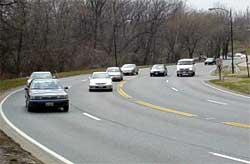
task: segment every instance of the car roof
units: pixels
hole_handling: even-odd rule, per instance
[[[134,64],[125,64],[122,66],[127,65],[136,65]]]
[[[50,73],[51,75],[51,72],[47,71],[35,71],[37,72],[32,72],[32,74],[35,73]]]
[[[119,67],[109,67],[106,69],[119,69]]]
[[[93,74],[107,74],[107,72],[93,72]]]
[[[152,66],[159,66],[157,65],[163,66],[165,64],[155,64]]]
[[[181,59],[178,61],[194,61],[194,59],[186,58],[185,59]]]

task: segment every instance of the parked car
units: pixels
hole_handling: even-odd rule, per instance
[[[186,75],[191,76],[195,76],[196,67],[195,64],[194,59],[180,59],[179,61],[178,59],[177,66],[177,74],[178,78],[180,76],[184,76]]]
[[[166,65],[162,64],[156,64],[154,65],[153,65],[150,71],[150,76],[166,76],[168,72],[167,69]]]
[[[89,91],[98,90],[108,90],[112,91],[113,89],[112,79],[111,78],[107,72],[94,72],[89,78]]]
[[[30,86],[25,88],[26,92],[25,99],[26,97],[26,106],[28,111],[32,111],[39,108],[62,108],[64,112],[68,112],[69,108],[69,102],[68,95],[66,91],[68,87],[63,88],[63,86],[55,79],[34,79],[30,84]]]
[[[117,80],[122,81],[123,79],[123,74],[120,69],[119,67],[111,67],[107,68],[106,72],[108,73],[112,80],[113,81]]]
[[[28,79],[26,85],[29,86],[29,85],[33,79],[49,79],[56,78],[52,76],[51,72],[33,72]]]
[[[124,64],[121,68],[122,71],[124,75],[136,75],[134,74],[138,75],[139,71],[139,68],[134,64]]]
[[[216,62],[215,58],[207,58],[204,63],[206,65],[212,65],[216,64]]]

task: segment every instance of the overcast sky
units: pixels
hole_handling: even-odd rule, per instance
[[[192,7],[192,8],[199,9],[207,10],[208,8],[213,7],[218,3],[219,3],[227,7],[228,8],[232,8],[234,10],[241,11],[239,10],[245,11],[248,6],[250,10],[250,0],[186,0],[188,5]]]

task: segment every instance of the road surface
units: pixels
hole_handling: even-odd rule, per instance
[[[144,163],[195,164],[223,164],[250,163],[250,99],[247,97],[243,97],[226,93],[209,87],[204,81],[215,77],[208,76],[215,66],[205,66],[202,64],[198,64],[197,72],[195,77],[177,77],[175,72],[176,66],[168,66],[169,75],[165,77],[149,77],[149,69],[142,69],[138,76],[126,76],[124,82],[114,84],[114,92],[88,92],[88,75],[66,78],[59,80],[65,85],[70,87],[69,93],[70,101],[70,109],[69,113],[56,112],[48,112],[28,113],[25,107],[24,91],[20,91],[10,96],[3,104],[3,112],[10,122],[23,132],[35,140],[73,163]]]

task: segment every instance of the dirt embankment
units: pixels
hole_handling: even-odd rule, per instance
[[[43,164],[43,162],[42,162],[33,156],[32,155],[32,154],[24,150],[20,145],[15,142],[9,137],[0,129],[0,164]],[[0,91],[0,103],[6,95],[6,93],[5,92]]]
[[[16,143],[10,138],[7,136],[0,130],[0,164],[43,164],[43,163],[34,157],[28,152],[24,150]]]

